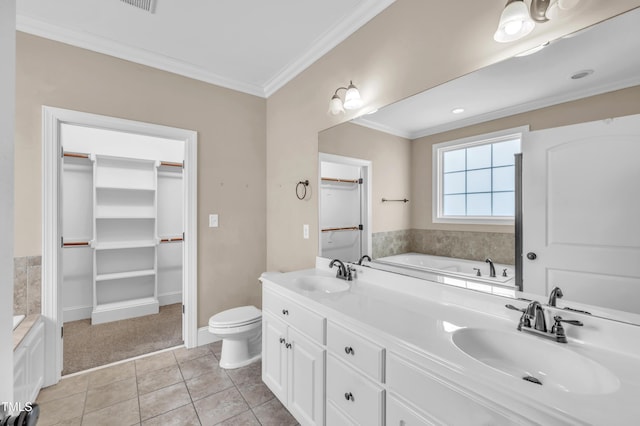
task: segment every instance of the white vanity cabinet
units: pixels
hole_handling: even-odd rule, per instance
[[[429,371],[422,365],[418,365],[395,354],[389,354],[387,361],[387,387],[389,394],[393,396],[393,402],[387,412],[387,425],[422,425],[437,424],[454,426],[481,425],[513,425],[534,424],[494,403],[448,382],[437,375]],[[418,410],[409,409],[409,406],[421,407]]]
[[[44,378],[44,323],[40,317],[14,351],[14,401],[23,404],[30,402],[34,402],[43,384]]]
[[[302,425],[324,425],[325,416],[324,393],[325,359],[324,339],[325,333],[325,318],[285,297],[265,289],[263,293],[262,344],[262,379],[272,391]]]
[[[327,330],[327,346],[328,350],[327,371],[327,416],[336,419],[332,424],[384,425],[384,400],[385,393],[382,383],[384,379],[384,348],[370,340],[332,321],[328,321]]]

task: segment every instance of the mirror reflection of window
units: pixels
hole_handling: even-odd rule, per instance
[[[478,220],[484,221],[499,220],[513,220],[515,213],[515,167],[514,154],[520,152],[522,133],[511,133],[500,136],[483,136],[457,141],[452,141],[434,145],[434,181],[438,183],[434,195],[434,203],[437,207],[435,221],[445,221],[449,220],[474,222]]]

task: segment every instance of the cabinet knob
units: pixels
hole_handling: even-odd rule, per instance
[[[284,343],[285,343],[285,339],[281,337],[279,340],[281,344]]]
[[[354,401],[354,398],[352,393],[350,392],[348,392],[344,394],[346,400]]]
[[[292,344],[290,343],[286,343],[285,346],[288,350],[289,349],[292,347]]]
[[[282,312],[283,315],[288,315],[289,313],[290,312],[286,309],[283,309]]]
[[[348,354],[354,355],[354,351],[352,347],[348,346],[346,347],[345,348],[345,353]]]

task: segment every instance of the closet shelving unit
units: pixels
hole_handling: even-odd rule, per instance
[[[93,296],[92,324],[97,324],[151,314],[159,312],[157,277],[158,270],[157,249],[159,242],[157,230],[157,171],[160,164],[159,161],[97,155],[92,155],[94,178],[94,213]]]

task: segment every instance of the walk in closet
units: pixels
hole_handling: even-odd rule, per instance
[[[62,180],[63,289],[62,296],[64,322],[90,318],[92,325],[158,313],[160,305],[182,303],[182,245],[183,237],[182,194],[183,149],[179,141],[172,141],[99,129],[92,129],[74,126],[63,129]]]

